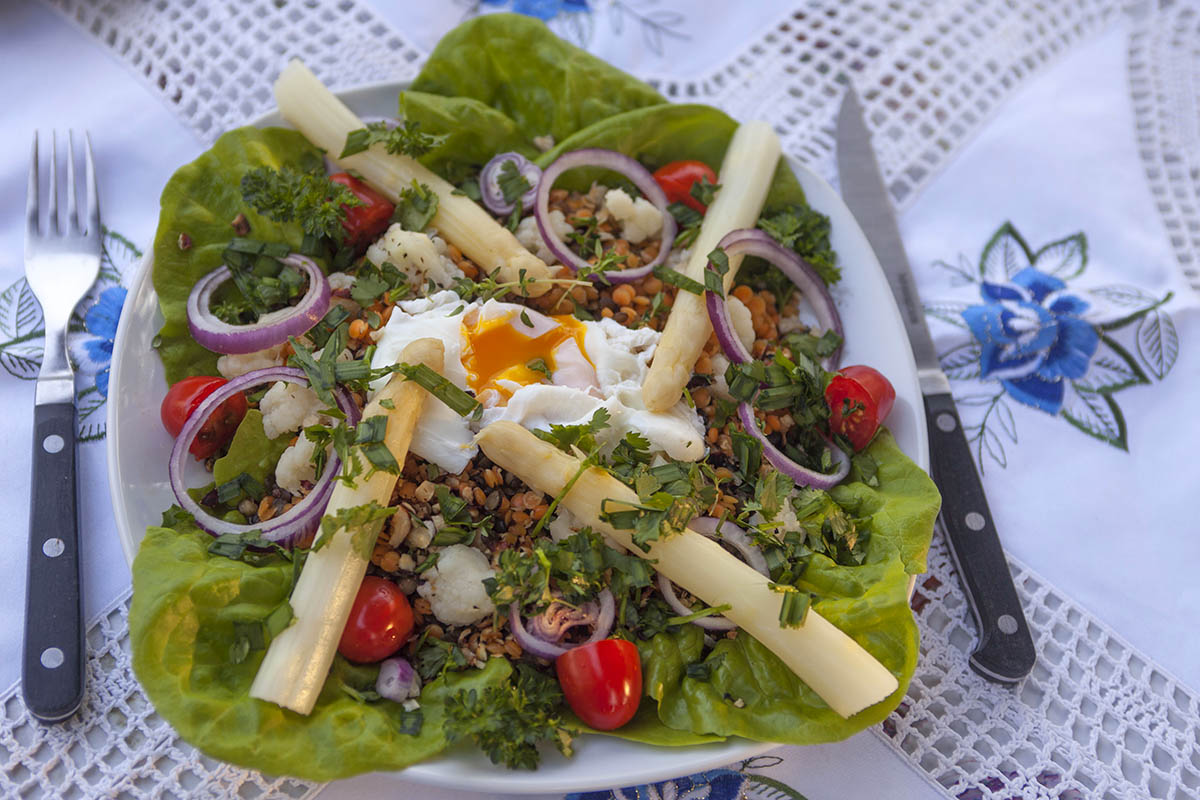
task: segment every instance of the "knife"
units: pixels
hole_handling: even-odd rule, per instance
[[[856,92],[851,84],[843,100],[836,122],[837,160],[842,196],[880,261],[904,321],[906,332],[915,358],[930,439],[931,474],[942,494],[941,520],[951,553],[978,626],[979,641],[968,662],[984,678],[1003,684],[1017,683],[1029,674],[1036,660],[1036,651],[985,496],[984,491],[945,376],[928,329],[890,200],[874,153]]]

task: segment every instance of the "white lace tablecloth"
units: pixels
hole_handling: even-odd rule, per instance
[[[1041,656],[1033,675],[1015,690],[988,685],[966,667],[975,632],[940,537],[912,602],[922,631],[922,658],[905,701],[881,727],[840,744],[778,749],[768,756],[656,785],[585,793],[586,798],[950,797],[961,798],[1183,798],[1200,796],[1200,643],[1194,619],[1200,604],[1200,540],[1191,497],[1200,481],[1194,390],[1200,383],[1200,303],[1190,286],[1200,283],[1200,13],[1195,3],[1082,0],[773,0],[739,7],[664,0],[520,0],[369,5],[355,0],[249,0],[243,3],[51,0],[46,4],[0,4],[0,96],[9,99],[0,141],[0,396],[7,450],[0,499],[13,520],[0,543],[0,566],[15,610],[23,589],[32,383],[40,353],[40,313],[22,283],[22,214],[30,132],[36,128],[90,127],[97,151],[106,235],[106,271],[82,311],[73,347],[80,369],[81,444],[90,692],[84,711],[63,726],[41,727],[28,718],[19,696],[20,614],[0,624],[0,740],[0,796],[269,797],[413,795],[443,800],[473,795],[417,786],[397,776],[372,775],[321,787],[228,767],[194,752],[155,715],[129,673],[125,613],[129,580],[111,518],[102,440],[107,358],[125,284],[156,223],[157,194],[169,175],[221,132],[270,105],[269,78],[286,55],[299,54],[335,87],[412,76],[440,35],[469,14],[514,10],[546,17],[555,32],[652,81],[667,97],[714,103],[741,117],[764,116],[777,126],[789,151],[835,182],[832,125],[845,73],[859,86],[937,343],[969,431]],[[1083,371],[1049,347],[1030,368],[1007,363],[968,322],[1001,313],[996,286],[1046,309],[1055,328],[1082,336]],[[1069,313],[1046,298],[1073,298]]]

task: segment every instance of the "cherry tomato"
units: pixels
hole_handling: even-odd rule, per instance
[[[377,576],[367,576],[363,581],[353,603],[337,649],[348,660],[360,663],[370,663],[380,661],[394,654],[410,637],[414,624],[412,611],[407,599],[394,582]]]
[[[830,424],[832,432],[845,436],[856,450],[861,450],[871,441],[880,425],[891,411],[895,398],[895,391],[889,380],[876,370],[867,366],[857,365],[842,368],[826,388],[825,397],[830,410]]]
[[[160,414],[163,425],[172,436],[178,436],[188,418],[203,400],[227,382],[224,378],[212,376],[193,376],[181,380],[170,387],[161,405]],[[243,394],[238,393],[229,397],[213,411],[189,447],[189,451],[198,461],[214,456],[232,438],[247,410],[247,402]]]
[[[666,195],[669,202],[682,203],[701,213],[706,212],[706,207],[690,195],[692,185],[703,177],[713,184],[717,184],[717,176],[712,168],[700,161],[676,161],[664,165],[653,173],[654,178]]]
[[[346,245],[354,249],[365,248],[386,231],[390,224],[394,209],[393,204],[365,183],[346,173],[338,173],[330,176],[331,181],[346,186],[363,204],[356,206],[344,206],[345,214],[343,225],[346,236]]]
[[[606,639],[576,647],[557,658],[555,662],[556,673],[568,704],[584,723],[598,730],[611,730],[626,724],[637,712],[642,692],[642,673],[638,651],[634,643],[619,639]]]

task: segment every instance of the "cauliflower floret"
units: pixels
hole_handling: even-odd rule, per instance
[[[279,487],[293,493],[300,492],[302,481],[316,482],[316,470],[312,460],[316,444],[307,438],[306,434],[301,433],[296,442],[283,451],[277,463],[275,471],[275,481]]]
[[[266,349],[245,354],[222,355],[218,358],[217,365],[218,372],[227,379],[231,379],[255,370],[283,365],[282,350],[285,344],[281,344]]]
[[[534,216],[528,216],[521,220],[515,234],[519,242],[527,249],[548,264],[560,263],[547,246],[541,235]],[[554,230],[561,239],[565,240],[574,230],[560,210],[554,209],[549,212],[548,218]]]
[[[492,613],[495,608],[484,587],[482,581],[494,575],[487,558],[483,553],[465,545],[455,544],[441,550],[435,567],[426,572],[429,581],[418,586],[418,593],[430,601],[434,616],[441,622],[448,625],[469,625]]]
[[[311,389],[305,386],[280,381],[275,383],[265,394],[258,405],[263,416],[263,430],[268,439],[273,439],[285,432],[294,431],[306,426],[318,424],[322,421],[320,412],[325,406]]]
[[[464,275],[452,261],[441,254],[432,238],[424,233],[404,230],[399,224],[393,224],[382,237],[368,248],[366,258],[376,264],[390,263],[419,282],[431,279],[439,286],[447,287]]]
[[[733,295],[728,295],[726,303],[733,328],[738,338],[746,349],[751,350],[755,337],[752,316],[748,307]]]
[[[691,248],[673,248],[669,253],[665,261],[665,267],[673,270],[683,272],[691,255]]]
[[[635,201],[622,189],[611,189],[604,195],[605,206],[622,225],[622,237],[632,244],[639,244],[649,237],[657,235],[661,232],[663,221],[662,212],[646,199],[640,197]]]
[[[332,272],[327,277],[328,282],[332,290],[351,289],[356,281],[356,277],[344,272]]]

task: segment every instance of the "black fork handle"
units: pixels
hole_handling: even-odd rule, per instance
[[[75,445],[75,408],[70,402],[35,405],[29,546],[22,681],[25,705],[34,717],[43,722],[59,722],[72,716],[81,705],[84,689],[84,658]]]

